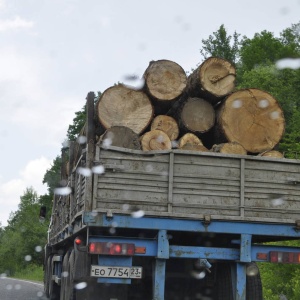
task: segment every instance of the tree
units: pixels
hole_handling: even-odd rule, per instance
[[[202,39],[203,46],[200,52],[204,59],[208,58],[210,56],[214,56],[222,58],[227,60],[233,63],[237,63],[239,56],[239,48],[241,44],[239,39],[240,35],[235,30],[233,36],[227,34],[227,32],[223,24],[222,24],[218,30],[211,35],[210,35],[208,39]]]
[[[49,195],[53,195],[54,193],[54,189],[58,187],[60,185],[61,177],[61,167],[62,161],[60,156],[57,156],[53,161],[51,168],[47,170],[43,178],[43,181],[44,185],[46,183],[48,187],[48,191]]]

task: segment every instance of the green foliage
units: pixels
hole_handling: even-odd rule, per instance
[[[80,111],[76,112],[75,113],[76,116],[75,117],[73,120],[73,124],[69,125],[67,132],[67,137],[69,141],[76,141],[77,138],[80,131],[83,127],[86,121],[86,104]]]
[[[233,36],[227,34],[227,32],[223,24],[222,24],[218,30],[211,35],[210,35],[208,39],[202,39],[203,48],[199,51],[205,60],[207,57],[212,56],[223,58],[233,63],[237,62],[239,53],[239,48],[241,44],[240,39],[239,41],[240,34],[234,32]]]
[[[38,265],[30,263],[23,269],[17,270],[14,274],[14,278],[30,280],[34,281],[38,281],[42,282],[43,280],[43,272],[44,274],[43,267],[40,265]]]
[[[11,214],[8,224],[2,231],[0,237],[0,272],[3,273],[14,274],[16,271],[26,267],[30,263],[38,265],[41,265],[43,260],[43,256],[41,251],[46,242],[48,222],[41,224],[39,221],[39,215],[40,203],[36,193],[32,188],[27,188],[23,195],[20,198],[19,210]]]
[[[54,189],[58,187],[60,183],[61,179],[61,164],[62,162],[61,157],[57,156],[53,161],[51,168],[47,170],[44,176],[43,181],[44,185],[46,183],[48,187],[48,193],[51,195],[55,194],[54,193]]]

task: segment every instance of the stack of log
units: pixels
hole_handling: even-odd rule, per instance
[[[174,148],[205,152],[209,151],[234,154],[256,154],[275,157],[283,156],[274,149],[283,136],[285,125],[284,115],[277,101],[267,92],[254,88],[235,90],[236,71],[234,65],[222,58],[211,57],[206,60],[188,76],[182,68],[177,63],[167,60],[152,61],[144,73],[144,87],[139,90],[120,84],[111,87],[104,91],[97,104],[96,111],[99,124],[106,132],[100,137],[103,143],[109,138],[109,145],[147,151],[152,150],[166,150]]]

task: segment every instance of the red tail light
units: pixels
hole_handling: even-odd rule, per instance
[[[272,251],[270,253],[269,261],[275,263],[289,263],[300,264],[300,252],[295,252],[297,253],[291,252]]]
[[[135,245],[133,244],[125,243],[121,243],[101,242],[91,242],[89,245],[89,253],[93,254],[112,255],[125,255],[130,256],[134,255],[135,251]]]

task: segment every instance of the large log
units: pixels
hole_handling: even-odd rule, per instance
[[[275,145],[279,143],[283,135],[285,127],[285,122],[282,109],[277,101],[267,92],[257,89],[245,89],[236,92],[228,96],[221,106],[218,108],[217,119],[217,135],[223,136],[228,142],[236,142],[242,145],[249,153],[258,153],[273,149]]]
[[[179,128],[176,120],[173,118],[169,116],[164,115],[160,115],[156,117],[155,117],[152,122],[151,125],[151,130],[161,130],[166,133],[169,137],[171,141],[173,141],[177,139],[179,135]]]
[[[170,139],[166,133],[160,130],[152,130],[150,131],[145,133],[141,138],[141,144],[142,148],[144,151],[155,150],[169,150],[172,148],[172,144]]]
[[[157,61],[151,61],[143,76],[145,83],[144,88],[146,92],[151,98],[155,108],[155,115],[164,114],[168,111],[170,107],[180,96],[183,92],[186,87],[187,81],[187,77],[185,72],[181,66],[174,62],[169,60],[159,60]]]
[[[130,128],[137,134],[139,134],[145,130],[151,123],[153,116],[153,107],[149,98],[144,92],[135,90],[120,84],[109,88],[103,92],[97,104],[97,113],[99,121],[106,130],[114,126],[124,126]]]
[[[205,100],[201,98],[189,98],[184,104],[182,108],[179,113],[178,120],[180,125],[184,127],[188,131],[195,133],[204,133],[208,131],[212,128],[215,123],[215,111],[213,107],[210,103]]]
[[[258,156],[270,157],[277,158],[284,158],[284,154],[276,150],[269,150],[271,151],[266,151],[259,154]]]
[[[187,87],[187,91],[190,96],[195,97],[202,97],[207,100],[211,102],[213,105],[217,103],[226,96],[232,92],[235,86],[236,71],[234,66],[228,61],[224,59],[216,57],[211,57],[207,59],[196,69],[193,72],[188,78]]]
[[[113,126],[104,133],[101,137],[102,146],[106,147],[111,146],[140,150],[141,148],[139,137],[134,131],[127,127],[123,126]]]
[[[183,148],[186,144],[195,145],[203,145],[202,141],[195,135],[192,133],[186,133],[179,139],[178,143],[178,147],[179,149]]]
[[[216,145],[213,145],[211,151],[226,154],[234,154],[247,155],[247,151],[245,150],[243,146],[236,142],[232,142],[228,143],[224,143]]]

